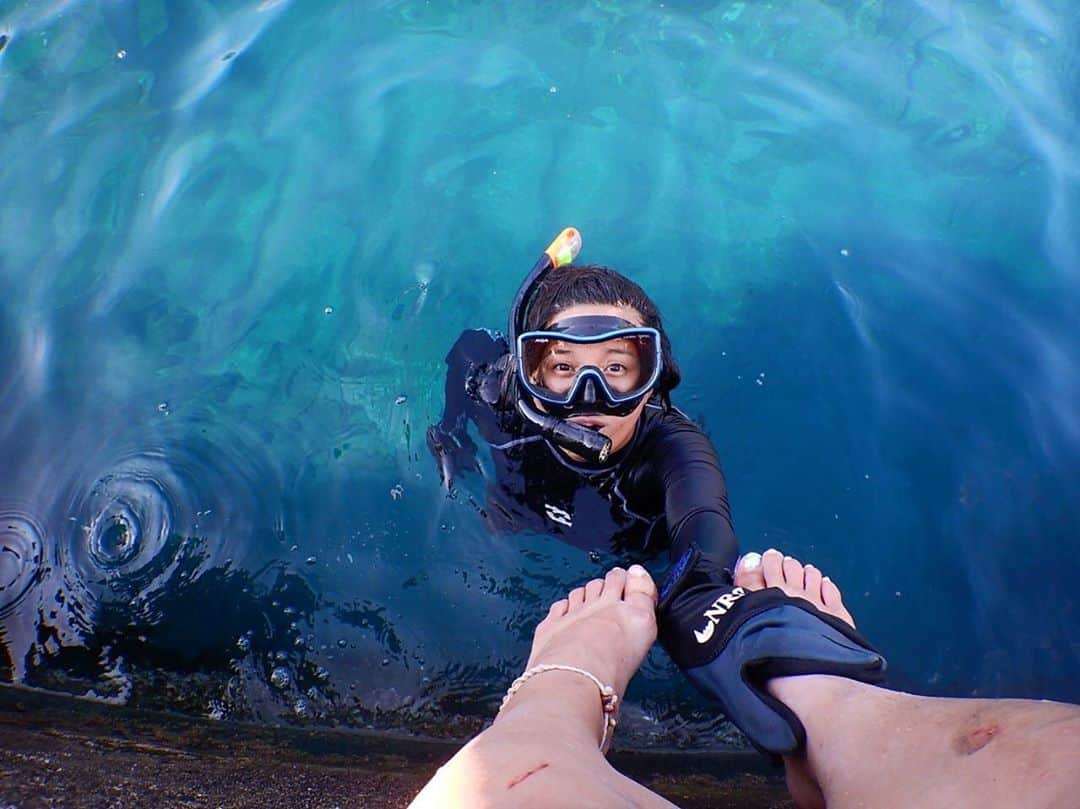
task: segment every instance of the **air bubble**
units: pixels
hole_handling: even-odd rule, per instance
[[[270,681],[273,686],[280,689],[286,688],[291,683],[291,678],[287,669],[279,666],[274,669],[271,674]]]

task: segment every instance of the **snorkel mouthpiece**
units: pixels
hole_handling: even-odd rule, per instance
[[[600,432],[535,410],[522,398],[517,401],[518,412],[545,438],[552,441],[565,449],[578,455],[591,463],[600,464],[606,461],[610,453],[612,444],[611,439]]]

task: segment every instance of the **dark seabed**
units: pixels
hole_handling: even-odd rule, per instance
[[[258,726],[116,707],[0,685],[0,772],[5,778],[4,799],[23,809],[59,805],[72,809],[97,809],[101,807],[154,806],[230,809],[284,805],[298,809],[386,809],[406,806],[438,767],[451,757],[458,744],[383,733],[335,731]],[[780,772],[751,752],[711,753],[616,751],[609,756],[614,766],[685,809],[737,806],[747,809],[792,809]]]

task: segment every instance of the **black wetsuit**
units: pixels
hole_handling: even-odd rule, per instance
[[[488,487],[488,520],[495,531],[542,531],[581,548],[605,548],[633,560],[654,558],[665,550],[674,562],[692,542],[700,548],[717,577],[728,580],[739,552],[730,517],[726,484],[716,453],[701,429],[677,409],[664,407],[656,396],[646,405],[631,442],[599,466],[573,462],[544,438],[530,431],[516,411],[498,408],[493,404],[501,375],[500,363],[509,351],[504,337],[484,330],[468,330],[461,335],[447,356],[446,404],[443,419],[429,431],[429,443],[437,456],[451,467],[443,475],[476,468],[476,445],[469,436],[467,424],[470,419],[491,449],[496,478]]]

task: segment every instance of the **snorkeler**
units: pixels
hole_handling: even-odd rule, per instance
[[[666,549],[674,562],[693,544],[704,553],[699,563],[717,581],[729,581],[737,554],[724,477],[713,446],[699,427],[671,404],[670,394],[681,379],[657,307],[639,286],[608,267],[571,265],[580,247],[580,234],[569,227],[554,240],[522,283],[511,307],[507,337],[483,329],[465,330],[449,352],[443,418],[428,429],[427,440],[448,490],[462,473],[479,471],[476,445],[469,433],[470,421],[491,451],[495,478],[489,481],[486,516],[492,531],[540,531],[582,548],[593,548],[610,538],[609,551],[645,560]]]
[[[773,713],[754,742],[765,750],[778,723],[798,729],[805,740],[783,757],[789,791],[799,809],[878,807],[1045,809],[1076,805],[1080,776],[1074,762],[1080,745],[1080,706],[1035,700],[931,698],[886,690],[861,681],[868,668],[829,675],[794,671],[811,649],[828,657],[827,647],[838,641],[839,656],[853,655],[874,669],[873,654],[857,634],[837,588],[816,569],[774,551],[744,556],[735,572],[732,607],[715,615],[718,658],[742,658],[753,686],[730,679],[717,692],[743,721]],[[526,670],[511,688],[493,724],[457,752],[432,778],[410,807],[468,806],[558,809],[562,807],[674,807],[672,803],[615,770],[605,757],[619,701],[658,634],[656,609],[659,601],[661,641],[667,609],[646,570],[635,565],[629,571],[616,568],[555,602],[536,630]],[[743,727],[754,739],[755,727]]]

